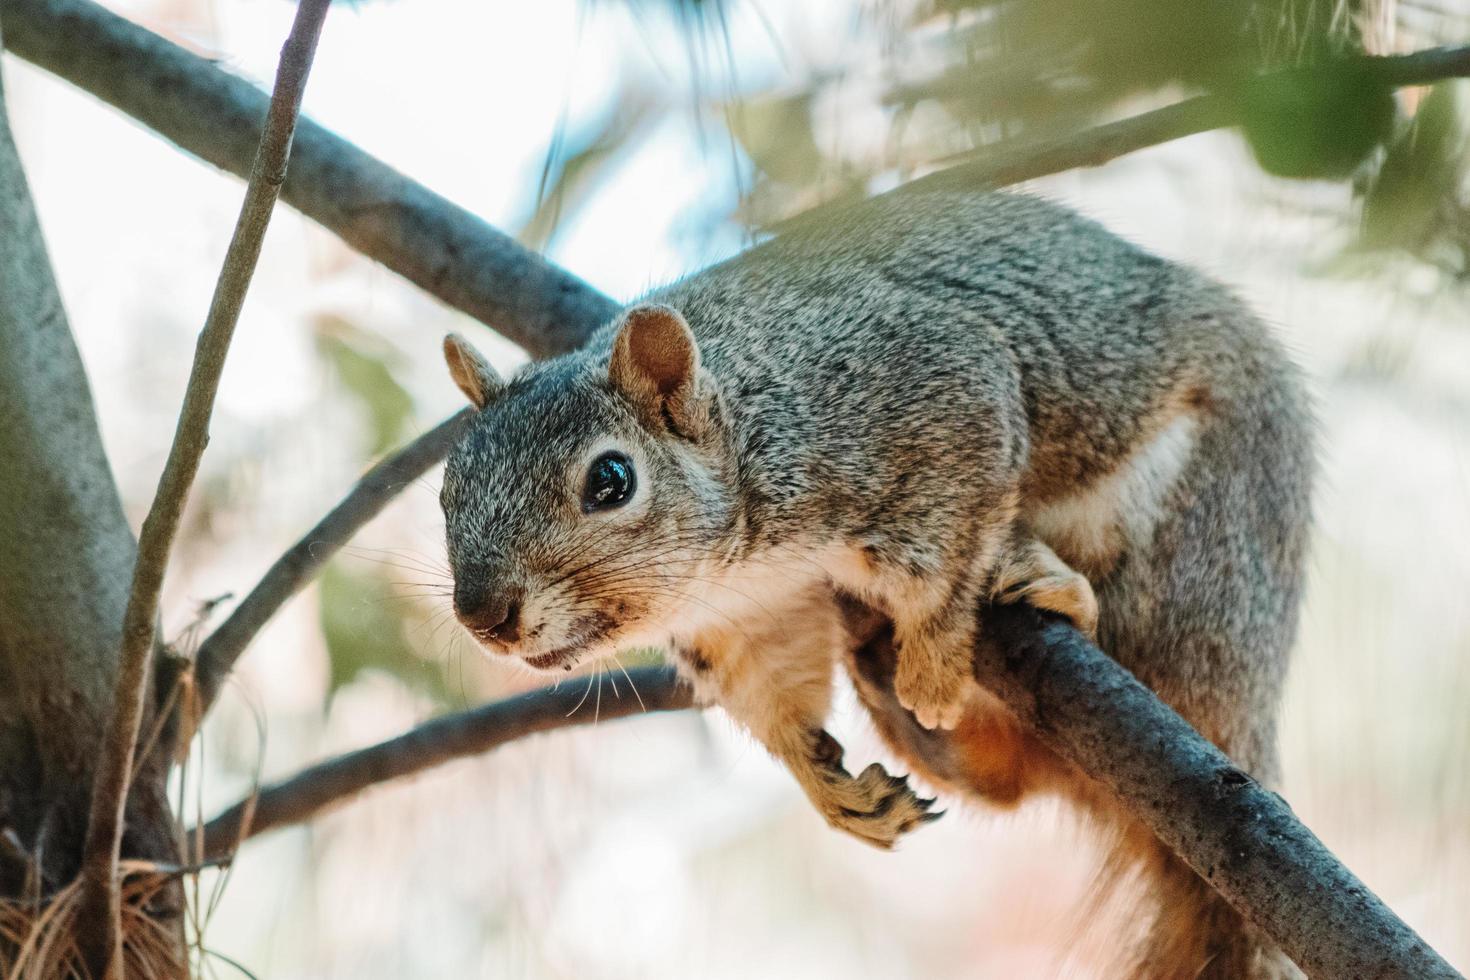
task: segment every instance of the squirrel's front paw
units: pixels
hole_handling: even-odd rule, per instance
[[[912,712],[920,725],[927,729],[954,729],[964,715],[974,681],[970,673],[969,649],[967,644],[964,658],[926,656],[923,651],[906,646],[900,646],[894,685],[895,694],[902,707]]]
[[[822,809],[823,815],[833,827],[844,831],[873,846],[886,850],[892,848],[900,836],[939,818],[943,812],[931,810],[936,800],[918,797],[905,778],[889,774],[879,763],[872,763],[854,778],[844,772],[829,785],[831,791]]]
[[[891,775],[879,763],[870,765],[854,778],[843,766],[843,748],[830,734],[818,728],[807,733],[807,741],[799,758],[792,761],[793,768],[813,804],[830,825],[878,848],[891,849],[900,836],[939,818],[943,813],[930,810],[936,800],[918,797],[905,778]]]

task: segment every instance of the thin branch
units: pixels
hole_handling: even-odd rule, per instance
[[[124,812],[137,741],[148,698],[159,598],[171,549],[185,504],[209,436],[209,422],[229,347],[287,167],[294,130],[311,65],[330,0],[301,0],[280,58],[275,87],[242,207],[196,350],[175,435],[155,497],[142,528],[124,620],[112,714],[93,783],[91,807],[83,855],[80,931],[94,975],[110,977],[121,973],[120,890],[117,871]]]
[[[1240,120],[1235,100],[1214,94],[1193,97],[1167,106],[1082,131],[1044,138],[1019,138],[994,145],[978,152],[973,158],[901,185],[893,194],[950,189],[1002,187],[1079,168],[1099,166],[1121,156],[1198,133],[1233,125]]]
[[[1470,45],[1464,46],[1445,46],[1399,55],[1364,58],[1363,67],[1380,83],[1393,87],[1428,85],[1449,79],[1470,76]]]
[[[602,701],[599,713],[577,709],[584,698],[584,688],[574,680],[429,721],[393,739],[323,762],[236,804],[205,825],[203,854],[212,860],[233,853],[241,841],[277,828],[302,823],[372,786],[425,771],[458,758],[477,755],[533,734],[642,714],[684,709],[693,705],[689,689],[678,682],[670,668],[652,667],[628,670],[628,684],[637,692]]]
[[[223,682],[246,646],[282,605],[307,585],[358,530],[368,523],[404,489],[442,459],[462,433],[473,413],[467,408],[422,435],[397,452],[376,464],[361,478],[349,494],[275,562],[262,579],[216,631],[200,647],[194,668],[198,687],[197,715],[202,715],[212,705]]]
[[[1099,166],[1130,153],[1200,133],[1239,124],[1243,118],[1240,101],[1232,92],[1198,96],[1114,122],[1099,125],[1080,132],[1040,138],[1019,138],[981,149],[964,161],[906,183],[887,193],[900,194],[951,189],[999,188],[1079,168]],[[1389,87],[1429,84],[1446,79],[1470,76],[1470,46],[1434,48],[1410,54],[1357,58],[1351,63],[1370,77]],[[816,206],[780,226],[782,230],[825,218],[843,203]]]
[[[619,304],[466,211],[410,179],[309,119],[300,122],[282,199],[356,248],[451,306],[470,314],[541,358],[574,348],[617,313]],[[267,97],[248,81],[87,0],[1,0],[9,49],[130,115],[190,153],[239,177],[249,172]]]

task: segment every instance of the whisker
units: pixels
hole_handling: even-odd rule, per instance
[[[447,584],[452,581],[453,576],[448,570],[442,569],[425,567],[409,563],[394,562],[386,559],[358,556],[351,556],[358,560],[374,564],[386,568],[394,569],[401,572],[419,575],[427,575]]]
[[[626,668],[621,661],[617,654],[613,654],[611,658],[613,662],[623,674],[629,686],[638,702],[642,712],[647,713],[647,708],[630,675]]]
[[[569,711],[565,717],[571,717],[582,707],[591,691],[593,683],[593,677],[589,675],[587,686],[581,698],[573,708]]]
[[[395,565],[432,574],[442,574],[447,576],[450,572],[447,564],[420,552],[403,549],[378,549],[349,544],[343,546],[343,552],[358,559],[380,564]]]
[[[425,476],[420,476],[415,478],[411,482],[412,485],[431,494],[437,502],[440,492],[440,488],[430,484]]]
[[[615,677],[608,673],[609,682],[612,687],[613,696],[620,700],[621,697],[616,685]],[[603,655],[599,660],[599,666],[605,666],[610,659],[608,655]]]

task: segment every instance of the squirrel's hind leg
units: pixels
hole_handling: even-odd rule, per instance
[[[929,810],[934,801],[920,798],[903,778],[891,775],[875,762],[854,776],[843,767],[843,747],[823,728],[829,708],[835,657],[844,636],[836,600],[829,592],[819,589],[784,607],[766,610],[731,628],[707,631],[674,644],[675,662],[702,702],[718,704],[786,766],[818,812],[831,825],[881,849],[891,848],[900,836],[939,816]]]

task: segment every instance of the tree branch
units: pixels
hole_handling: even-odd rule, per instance
[[[1068,625],[1023,606],[984,607],[974,663],[975,677],[1060,755],[1101,784],[1312,977],[1455,978],[1460,976],[1324,847],[1279,795],[1262,788],[1127,671]],[[546,689],[426,723],[401,736],[318,765],[236,804],[203,827],[205,858],[229,855],[239,842],[269,830],[305,821],[371,786],[491,749],[523,736],[587,723],[586,713],[572,713],[583,691]],[[892,660],[891,626],[870,610],[854,618],[860,669]],[[676,683],[672,671],[648,668],[633,673],[650,712],[689,706],[689,691]],[[604,719],[638,713],[631,698],[602,707]],[[891,692],[891,672],[879,667],[864,677]],[[945,738],[944,733],[925,732],[919,738]]]
[[[147,705],[159,599],[166,568],[185,502],[208,440],[209,422],[229,347],[286,170],[304,89],[330,0],[301,0],[280,58],[275,87],[239,217],[198,343],[174,439],[151,507],[143,523],[123,626],[112,712],[94,779],[81,878],[80,934],[92,974],[109,978],[121,975],[120,886],[117,870],[124,813],[139,732]]]
[[[471,215],[309,120],[302,121],[282,199],[342,237],[344,241],[452,306],[478,318],[540,358],[573,349],[618,311],[618,304]],[[9,27],[8,48],[117,107],[195,155],[237,175],[246,174],[265,98],[253,85],[86,0],[0,0]],[[1076,134],[1003,143],[980,151],[974,158],[900,186],[898,194],[945,187],[1000,187],[1079,167],[1096,166],[1134,151],[1240,121],[1238,103],[1227,95],[1206,95]],[[1470,74],[1470,46],[1360,60],[1364,70],[1389,86],[1416,85]],[[821,205],[781,226],[817,219],[838,205]]]
[[[223,812],[203,827],[203,853],[212,859],[232,854],[241,841],[279,827],[302,823],[374,785],[415,774],[459,758],[479,754],[533,734],[636,715],[688,708],[692,703],[689,689],[678,683],[671,668],[653,667],[629,670],[625,678],[631,690],[615,699],[604,699],[596,713],[588,708],[584,686],[572,681],[429,721],[396,738],[320,763],[287,780],[264,789]],[[616,684],[619,675],[607,675]]]
[[[901,185],[891,194],[946,189],[1003,187],[1073,169],[1098,166],[1129,153],[1207,131],[1241,124],[1243,107],[1236,93],[1216,93],[1192,98],[1078,133],[1043,138],[1008,141],[979,151],[971,159]],[[1403,55],[1360,57],[1346,63],[1387,87],[1421,85],[1452,78],[1470,76],[1470,46],[1436,48]],[[1313,69],[1291,69],[1283,74]]]
[[[574,349],[619,310],[618,303],[499,232],[478,217],[444,199],[307,118],[300,123],[282,199],[362,252],[446,303],[486,323],[538,357]],[[118,108],[189,152],[240,177],[249,171],[267,97],[250,83],[87,0],[0,0],[10,50]]]
[[[374,517],[405,488],[443,458],[462,433],[474,412],[466,408],[371,468],[344,499],[272,565],[260,582],[201,646],[195,661],[195,677],[198,689],[196,714],[202,716],[212,705],[223,682],[248,643],[284,603],[301,590],[361,527]]]
[[[1236,124],[1240,120],[1235,100],[1215,94],[1193,97],[1164,107],[1078,132],[1043,138],[1021,138],[1009,140],[981,150],[970,159],[903,184],[890,193],[910,193],[940,190],[1007,186],[1077,168],[1099,166],[1121,156],[1195,134]]]
[[[1470,45],[1462,46],[1444,46],[1406,54],[1363,58],[1362,64],[1366,71],[1380,83],[1392,87],[1428,85],[1444,80],[1470,76]]]
[[[1111,791],[1125,807],[1245,917],[1273,940],[1311,977],[1455,978],[1460,976],[1359,880],[1297,819],[1283,798],[1259,785],[1131,674],[1066,623],[1024,605],[984,606],[973,666],[975,677],[1060,756]],[[856,659],[867,680],[891,691],[891,665],[893,659],[891,626],[871,611],[865,621],[851,623],[861,649]]]

